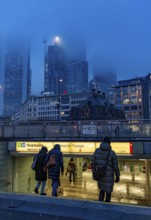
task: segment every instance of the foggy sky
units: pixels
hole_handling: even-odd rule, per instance
[[[15,35],[23,34],[31,37],[31,57],[32,79],[32,92],[37,93],[43,90],[43,83],[44,79],[43,70],[43,64],[44,50],[42,42],[43,39],[47,39],[50,45],[54,36],[60,36],[62,39],[62,46],[73,45],[77,48],[81,41],[87,51],[87,58],[89,62],[89,79],[93,78],[93,68],[94,62],[100,69],[107,69],[112,70],[117,73],[117,79],[120,80],[138,76],[144,76],[151,71],[151,0],[0,0],[0,32],[9,32],[17,34]]]

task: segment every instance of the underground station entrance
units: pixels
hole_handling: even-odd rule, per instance
[[[48,150],[52,149],[55,144],[60,144],[64,159],[64,175],[60,177],[60,184],[58,195],[59,197],[63,197],[76,199],[84,199],[94,201],[98,201],[99,190],[97,184],[97,182],[93,180],[92,176],[91,163],[91,157],[96,148],[98,148],[101,142],[32,142],[20,141],[18,142],[13,142],[9,144],[9,153],[13,159],[13,163],[12,192],[27,193],[34,193],[34,189],[36,184],[34,171],[31,168],[31,164],[33,160],[34,155],[39,152],[42,146],[46,146]],[[128,204],[146,206],[151,206],[150,183],[150,172],[149,167],[151,167],[151,162],[149,159],[145,159],[136,157],[133,153],[133,148],[134,144],[131,142],[111,142],[112,149],[116,152],[118,159],[120,171],[120,182],[114,184],[114,189],[112,195],[111,202],[124,204]],[[68,164],[72,157],[76,165],[76,170],[75,181],[70,181],[68,172],[66,172]],[[51,196],[51,180],[47,180],[46,190],[47,196]]]

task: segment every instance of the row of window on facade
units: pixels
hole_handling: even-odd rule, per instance
[[[124,100],[119,99],[117,100],[115,100],[115,105],[122,104],[120,105],[124,104],[123,105],[127,104],[131,104],[140,103],[142,102],[142,99],[130,99],[132,100],[128,99],[122,99]]]
[[[137,99],[142,98],[142,94],[141,94],[136,93],[138,94],[134,93],[129,94],[126,93],[122,94],[115,94],[115,99],[119,99],[128,98],[130,99],[137,98]]]
[[[50,117],[46,116],[44,117],[38,117],[38,120],[58,120],[58,116],[52,116]]]
[[[136,106],[124,106],[124,109],[125,111],[134,110],[142,109],[142,106],[140,104],[139,106],[135,105]]]
[[[50,101],[52,102],[49,101],[45,102],[47,101],[42,102],[38,102],[37,104],[43,106],[52,105],[56,105],[58,103],[58,99],[57,101]],[[61,104],[69,104],[70,103],[69,100],[62,100],[61,98]],[[76,105],[81,103],[83,102],[78,100],[76,101],[71,101],[71,104],[75,104]],[[30,104],[32,104],[31,102]]]

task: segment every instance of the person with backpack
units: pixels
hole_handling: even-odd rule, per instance
[[[111,148],[110,142],[110,138],[109,137],[105,137],[100,145],[100,147],[96,149],[92,157],[92,169],[93,179],[97,181],[98,182],[98,186],[100,190],[99,197],[99,201],[104,201],[105,198],[105,202],[110,202],[111,198],[111,194],[113,190],[114,182],[118,183],[120,180],[120,173],[118,165],[118,161],[117,157],[115,153]],[[115,181],[114,180],[114,174],[116,177]],[[102,168],[103,166],[104,171],[103,173]],[[100,176],[99,174],[100,171]]]
[[[67,168],[67,172],[69,172],[69,180],[71,183],[72,179],[75,183],[75,175],[76,169],[76,165],[73,159],[74,158],[71,158],[68,164]]]
[[[41,188],[40,195],[46,195],[45,190],[46,183],[47,177],[47,172],[44,172],[43,167],[44,169],[44,162],[46,158],[48,149],[46,148],[48,147],[42,146],[41,150],[39,152],[36,157],[37,157],[35,169],[35,180],[37,181],[36,186],[34,190],[35,193],[39,194],[39,189],[41,185]]]
[[[57,197],[57,188],[59,187],[60,181],[60,171],[63,176],[64,170],[63,155],[61,151],[60,145],[59,144],[55,144],[54,148],[48,152],[48,154],[45,160],[45,165],[44,170],[48,169],[48,178],[52,180],[52,195],[53,197]]]

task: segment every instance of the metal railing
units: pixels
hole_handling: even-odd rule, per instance
[[[0,125],[0,139],[6,138],[10,139],[14,138],[23,139],[29,138],[50,139],[56,138],[65,139],[99,139],[104,137],[109,136],[114,139],[120,139],[147,138],[151,138],[151,121],[147,120],[138,120],[136,121],[132,120],[130,121],[77,121],[71,122],[67,121],[55,122],[44,122],[24,123],[14,124]]]

